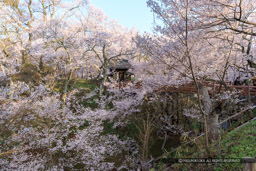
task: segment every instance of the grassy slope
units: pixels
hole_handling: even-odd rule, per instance
[[[220,146],[217,158],[233,158],[252,157],[256,158],[256,120],[254,120],[246,125],[231,132],[226,135],[220,143]],[[216,169],[214,170],[224,170],[222,169],[229,170],[241,170],[242,168],[242,163],[233,163],[231,164],[220,164],[214,168]]]
[[[91,92],[93,90],[98,86],[99,82],[100,81],[94,80],[78,79],[72,79],[69,83],[68,88],[72,90],[75,89],[79,88],[82,89],[87,90],[87,92]],[[64,88],[65,80],[66,79],[62,79],[57,82],[55,87],[55,91],[60,92],[62,92]]]
[[[97,80],[76,79],[75,79],[71,79],[68,85],[68,91],[76,89],[80,90],[74,95],[78,98],[76,99],[80,99],[90,93],[94,90],[99,87],[99,81]],[[96,104],[96,99],[100,98],[99,97],[98,93],[89,99],[80,101],[80,105],[81,104],[85,107],[89,107],[92,109],[96,109],[98,106],[97,102]],[[64,80],[59,80],[56,84],[54,88],[55,91],[62,93],[64,90],[65,80],[63,79]]]
[[[216,147],[212,148],[213,153],[215,153],[215,157],[212,158],[225,159],[231,158],[234,159],[240,159],[244,157],[252,157],[256,158],[256,120],[254,120],[247,124],[242,127],[228,133],[224,136],[223,137],[219,144],[217,148]],[[201,164],[195,163],[193,164],[189,163],[187,164],[175,164],[174,166],[175,170],[214,170],[216,171],[231,170],[235,171],[242,170],[242,163],[225,163],[205,164]],[[201,158],[203,157],[198,157],[201,153],[199,152],[185,157],[188,158]]]

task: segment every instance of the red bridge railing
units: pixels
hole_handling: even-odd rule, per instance
[[[256,86],[252,86],[252,85],[249,86],[250,88],[248,89],[248,86],[248,85],[232,85],[228,83],[226,83],[226,86],[222,85],[220,90],[220,84],[212,82],[204,82],[204,83],[207,87],[210,95],[212,96],[219,93],[226,91],[236,92],[238,94],[246,96],[248,95],[248,91],[250,89],[250,95],[255,96],[256,96]],[[155,91],[168,92],[176,92],[191,93],[195,93],[197,92],[196,87],[193,82],[177,87],[173,86],[167,87],[163,87],[160,89],[159,89]]]

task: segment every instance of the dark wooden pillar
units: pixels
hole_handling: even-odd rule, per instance
[[[243,163],[243,171],[256,171],[256,159],[251,157],[243,157],[242,161]]]

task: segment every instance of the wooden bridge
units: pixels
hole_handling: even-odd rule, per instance
[[[256,96],[256,86],[250,85],[248,88],[248,85],[234,85],[227,82],[225,82],[225,86],[215,81],[199,81],[202,83],[208,88],[209,95],[211,96],[228,91],[232,92],[238,95],[248,96],[249,91],[247,90],[250,90],[250,95],[252,96]],[[197,90],[195,85],[193,81],[189,83],[177,86],[172,85],[170,86],[164,86],[160,88],[155,90],[155,92],[168,92],[173,93],[177,92],[182,93],[197,93]],[[119,83],[114,86],[120,88],[126,87],[129,82],[119,82]],[[136,89],[143,87],[142,86],[142,81],[139,81],[132,86]],[[220,87],[221,85],[221,89]]]
[[[209,94],[210,96],[214,96],[216,94],[222,93],[225,91],[230,91],[239,95],[249,96],[248,95],[250,89],[250,95],[252,96],[256,96],[256,86],[252,86],[251,84],[248,88],[248,85],[233,85],[229,83],[226,83],[226,86],[222,85],[220,89],[220,84],[215,82],[209,81],[204,81],[203,83],[208,89]],[[158,92],[172,92],[191,93],[196,93],[197,91],[195,84],[192,82],[190,83],[178,86],[165,86],[155,91]]]

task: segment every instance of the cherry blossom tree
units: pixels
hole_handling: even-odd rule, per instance
[[[112,20],[107,21],[103,13],[91,7],[83,6],[86,12],[78,13],[80,7],[54,1],[27,1],[21,4],[20,8],[27,10],[27,20],[21,23],[22,17],[11,8],[5,4],[1,6],[4,23],[1,28],[3,31],[6,23],[8,29],[13,28],[19,30],[13,33],[9,30],[5,30],[5,36],[1,37],[1,42],[4,50],[0,52],[1,58],[1,71],[7,80],[11,78],[20,71],[24,63],[34,64],[38,71],[48,65],[57,69],[57,73],[49,77],[42,74],[43,80],[37,85],[24,83],[22,80],[13,82],[11,87],[8,83],[4,85],[1,77],[0,98],[0,134],[8,135],[0,140],[6,144],[0,148],[0,168],[13,170],[42,169],[49,170],[54,169],[63,170],[68,168],[95,169],[111,169],[115,167],[124,168],[133,168],[138,156],[138,152],[135,141],[128,137],[121,139],[116,135],[103,134],[104,129],[103,120],[113,120],[120,117],[122,109],[118,107],[108,111],[105,107],[108,102],[107,96],[96,102],[103,104],[95,110],[83,106],[75,95],[76,90],[68,92],[67,88],[73,72],[77,69],[93,66],[99,69],[104,63],[104,73],[110,58],[129,57],[134,53],[132,39],[136,31],[128,31]],[[60,74],[63,69],[67,74],[64,94],[57,93],[49,84],[52,77],[54,82],[61,78]],[[117,165],[107,161],[117,155],[130,154]],[[30,13],[29,9],[34,7],[41,4],[39,14]],[[139,104],[135,99],[130,106]],[[94,71],[90,71],[92,75],[96,75]],[[82,100],[88,100],[86,95]],[[129,105],[123,104],[129,109]],[[133,151],[129,150],[133,145]],[[119,106],[120,102],[114,105]],[[63,100],[59,99],[64,96]]]
[[[105,135],[102,134],[104,128],[102,124],[103,120],[112,120],[120,113],[113,111],[108,111],[104,109],[90,110],[92,109],[81,106],[72,92],[67,98],[67,104],[64,111],[59,98],[60,94],[51,92],[51,90],[42,85],[32,88],[22,82],[15,83],[14,101],[6,101],[4,100],[8,94],[8,88],[1,88],[1,114],[1,134],[9,132],[8,136],[0,140],[5,144],[0,150],[1,160],[0,169],[19,169],[23,170],[32,169],[60,169],[80,167],[80,169],[111,169],[115,167],[114,163],[106,162],[106,159],[128,150],[135,141],[130,138],[121,141],[118,136],[109,134]],[[133,167],[138,154],[135,148],[118,167],[129,168]]]
[[[142,48],[143,53],[151,57],[152,61],[150,64],[154,63],[158,63],[158,65],[166,65],[166,69],[170,71],[159,71],[166,73],[169,83],[174,84],[187,82],[193,80],[196,86],[200,111],[204,114],[204,120],[206,140],[206,146],[208,146],[207,129],[209,123],[214,123],[207,120],[212,120],[211,117],[215,118],[218,115],[211,115],[213,107],[206,88],[204,85],[198,82],[198,78],[204,78],[209,77],[218,81],[225,86],[225,81],[230,81],[234,79],[234,71],[231,70],[232,66],[243,66],[246,60],[241,57],[243,55],[239,45],[242,39],[247,45],[245,38],[241,35],[235,35],[239,32],[233,28],[239,28],[239,24],[243,23],[243,21],[234,21],[227,29],[225,25],[230,24],[226,19],[230,12],[229,6],[223,6],[222,2],[209,1],[190,1],[186,0],[182,1],[170,0],[172,1],[148,0],[148,5],[157,16],[157,19],[161,21],[160,24],[155,27],[155,31],[158,32],[158,35],[145,35],[137,39],[138,46]],[[214,126],[210,124],[210,132],[213,131]],[[218,4],[216,9],[212,3]],[[248,36],[252,35],[250,34],[243,33]],[[216,21],[215,25],[210,25]],[[240,1],[241,6],[242,1]]]

